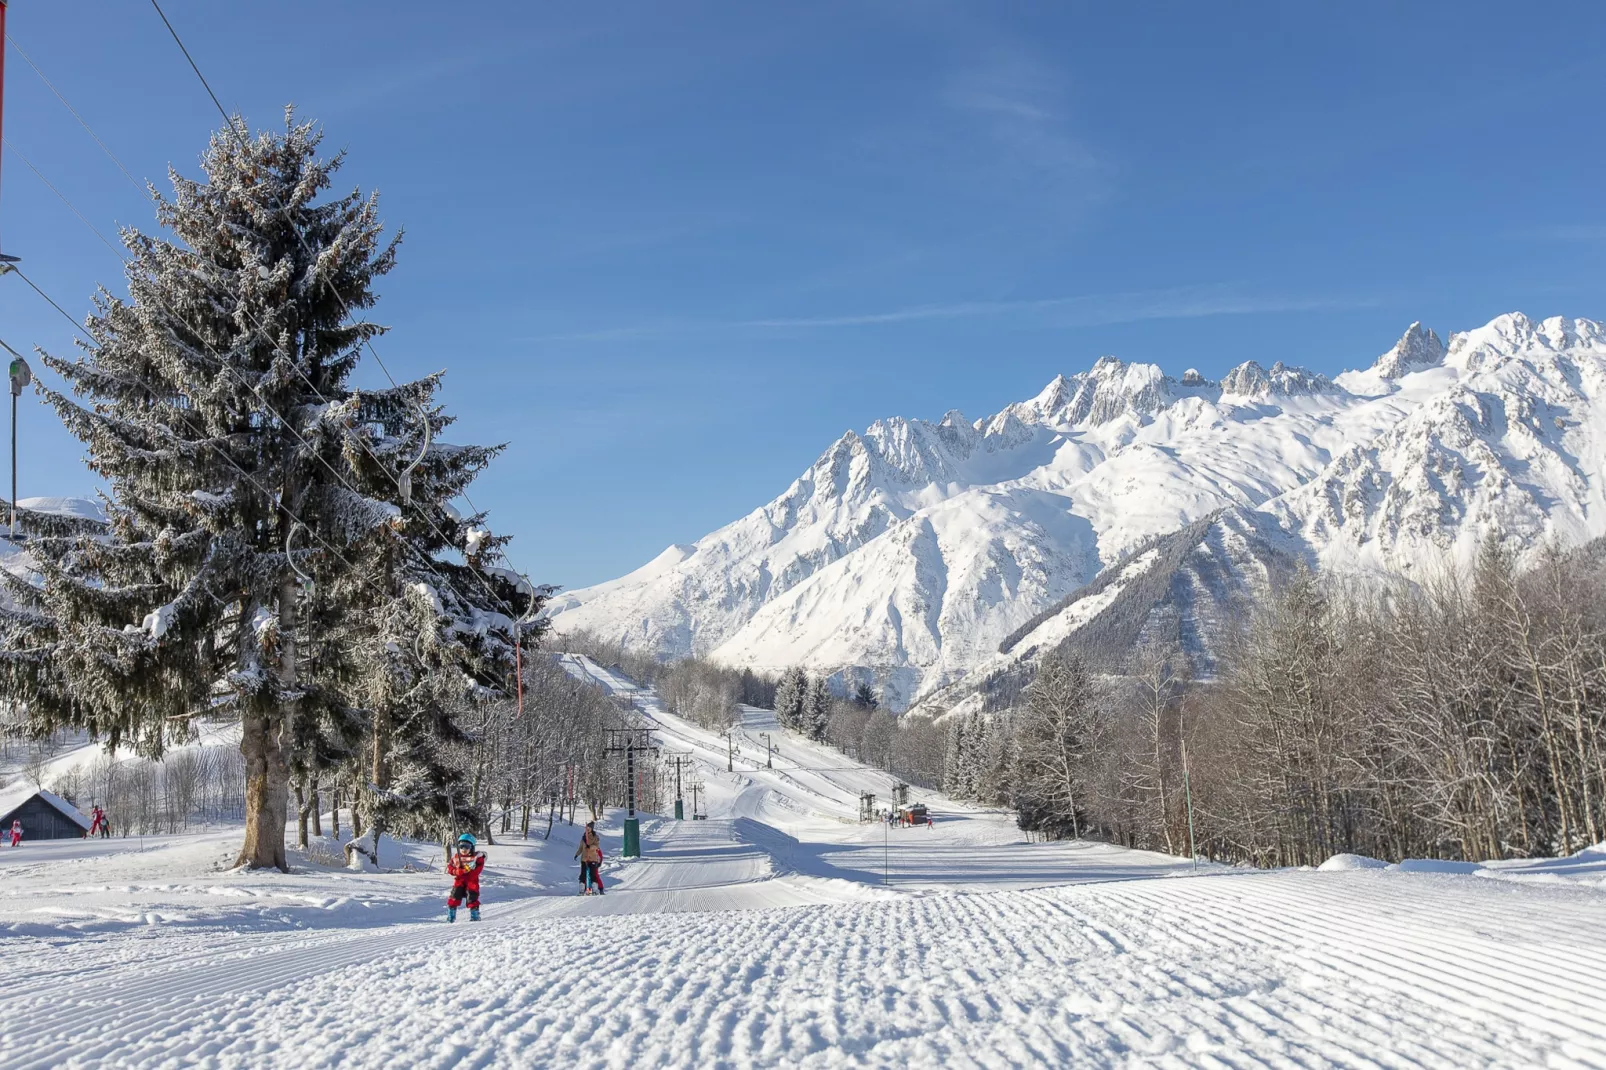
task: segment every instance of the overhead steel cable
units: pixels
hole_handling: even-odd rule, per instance
[[[228,113],[175,28],[163,11],[158,0],[151,0],[152,5],[220,115],[230,133],[243,151],[249,150],[241,132],[236,125],[235,118]],[[394,388],[401,390],[401,385],[392,374],[368,336],[361,342]],[[289,217],[288,211],[282,203],[276,206],[278,211],[286,217],[304,252],[310,258],[316,259],[302,234]],[[354,314],[343,296],[324,278],[322,282],[339,304],[348,319],[355,320]],[[481,512],[464,489],[460,494],[477,516]],[[512,558],[504,548],[502,554],[512,567]],[[511,568],[514,573],[524,577],[516,568]],[[374,458],[377,464],[380,460],[375,454]],[[402,484],[397,476],[398,488]]]
[[[344,486],[356,496],[368,497],[350,483],[317,449],[302,436],[295,426],[273,407],[262,394],[260,388],[251,383],[218,352],[203,336],[196,332],[196,336],[216,362],[236,377],[242,385],[255,393],[263,408],[294,436],[298,442]],[[278,495],[268,490],[253,478],[226,453],[212,443],[208,443],[255,487],[274,502],[292,521],[307,530],[308,534],[332,552],[338,561],[355,572],[355,566],[290,508],[284,505]],[[30,162],[30,167],[41,180],[111,249],[125,265],[131,263],[107,242],[104,235]],[[20,278],[76,329],[82,326],[58,303],[19,269],[14,269]],[[425,554],[404,543],[405,547],[444,588],[450,585]],[[168,305],[158,299],[159,307],[182,326],[187,326],[183,317]],[[273,344],[259,323],[253,326],[263,340]],[[372,581],[368,581],[386,598],[393,597]],[[190,430],[204,438],[204,432],[188,424]],[[518,621],[517,615],[510,614],[510,619]],[[327,404],[329,400],[319,395]],[[290,552],[287,547],[287,558]]]
[[[88,219],[59,188],[46,177],[40,169],[7,138],[2,138],[0,142],[6,150],[19,158],[52,193],[56,195],[99,240],[116,255],[122,256],[99,228]]]
[[[207,345],[213,357],[245,386],[255,394],[266,410],[293,434],[302,445],[307,447],[314,457],[322,464],[349,490],[360,497],[368,497],[355,487],[300,435],[292,423],[274,409],[263,395],[261,389],[247,380],[212,347]],[[105,246],[127,266],[130,262],[93,222],[89,220],[63,192],[30,160],[7,141],[6,146],[14,151],[47,188],[51,190],[77,218],[85,224]],[[30,60],[29,64],[85,130],[135,186],[150,197],[151,191],[139,186],[127,169],[87,122],[54,86],[40,68]],[[513,606],[492,587],[479,570],[471,567],[469,573],[491,598],[515,624],[523,620],[524,613]],[[355,441],[369,456],[380,470],[392,479],[400,489],[403,484],[403,477],[391,472],[363,436],[354,436]],[[277,344],[267,333],[261,322],[242,306],[239,310],[259,338],[276,350]],[[325,405],[334,404],[311,380],[301,368],[292,361],[290,367]],[[447,546],[456,546],[454,542],[427,513],[420,511],[421,516],[434,534]],[[449,587],[447,581],[428,559],[413,547],[407,548],[424,564],[428,572],[445,587]],[[276,205],[277,210],[284,214],[303,249],[309,257],[313,255],[304,238],[281,206]],[[77,327],[80,326],[76,320],[24,276],[24,281],[53,304],[60,313]],[[348,319],[352,319],[350,307],[336,290],[329,290],[340,302],[344,313]],[[181,325],[185,319],[168,306],[163,309]],[[394,386],[400,388],[386,368],[386,374]],[[429,419],[426,412],[424,418]]]
[[[6,40],[14,51],[23,59],[96,143],[138,190],[148,194],[148,190],[140,184],[105,143],[96,133],[38,66],[8,32]]]
[[[199,428],[189,424],[187,428],[199,437],[194,444],[209,446],[244,479],[273,503],[275,509],[282,512],[294,522],[300,524],[338,560],[360,577],[355,568],[340,552],[338,548],[326,540],[307,524],[284,502],[279,494],[265,487]],[[82,326],[58,303],[47,293],[26,277],[20,270],[15,270],[17,274],[77,330]],[[7,344],[6,350],[15,353]],[[180,411],[178,419],[185,419]],[[180,391],[180,397],[186,396]]]

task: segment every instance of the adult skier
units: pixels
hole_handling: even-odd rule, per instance
[[[587,822],[580,843],[575,853],[575,857],[579,858],[581,863],[580,880],[582,884],[583,894],[591,895],[591,884],[595,883],[597,894],[606,894],[599,869],[603,856],[599,838],[594,827],[594,822]]]
[[[88,837],[94,837],[101,834],[105,823],[105,815],[101,807],[97,803],[91,811],[92,823],[88,833]]]
[[[20,846],[23,835],[23,828],[19,819],[15,819],[10,830],[10,845],[14,848]]]
[[[480,876],[486,861],[486,855],[477,852],[477,841],[473,835],[465,833],[457,841],[457,850],[448,863],[447,872],[455,879],[448,898],[448,922],[455,922],[459,905],[465,901],[470,908],[470,921],[480,921]]]

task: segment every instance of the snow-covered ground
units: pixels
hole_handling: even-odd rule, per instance
[[[888,793],[888,777],[778,730],[762,711],[745,711],[730,771],[725,739],[669,716],[652,692],[574,658],[568,667],[636,699],[664,748],[692,753],[707,791],[707,822],[643,816],[644,859],[619,860],[619,812],[605,822],[607,897],[578,897],[572,855],[577,830],[560,823],[551,840],[491,845],[482,924],[444,924],[439,847],[397,843],[386,873],[351,873],[297,852],[291,875],[229,872],[237,831],[135,840],[39,842],[0,851],[0,1064],[7,1066],[1085,1066],[1606,1066],[1606,848],[1551,862],[1376,868],[1343,858],[1324,870],[1259,872],[1205,866],[1099,844],[1025,844],[1006,817],[917,792],[938,817],[932,829],[857,824],[858,792]],[[763,732],[780,748],[767,769]]]

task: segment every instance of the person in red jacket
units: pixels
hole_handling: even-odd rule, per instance
[[[448,898],[448,922],[455,922],[459,905],[465,901],[470,908],[470,921],[480,921],[480,877],[486,861],[486,855],[477,852],[477,841],[473,835],[465,833],[458,840],[457,851],[447,864],[447,873],[453,877],[454,883]]]

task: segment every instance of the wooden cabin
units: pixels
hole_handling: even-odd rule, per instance
[[[69,802],[51,792],[22,786],[0,791],[0,838],[9,843],[9,831],[14,821],[20,821],[23,829],[23,844],[36,840],[83,838],[88,834],[91,824],[90,820]]]

